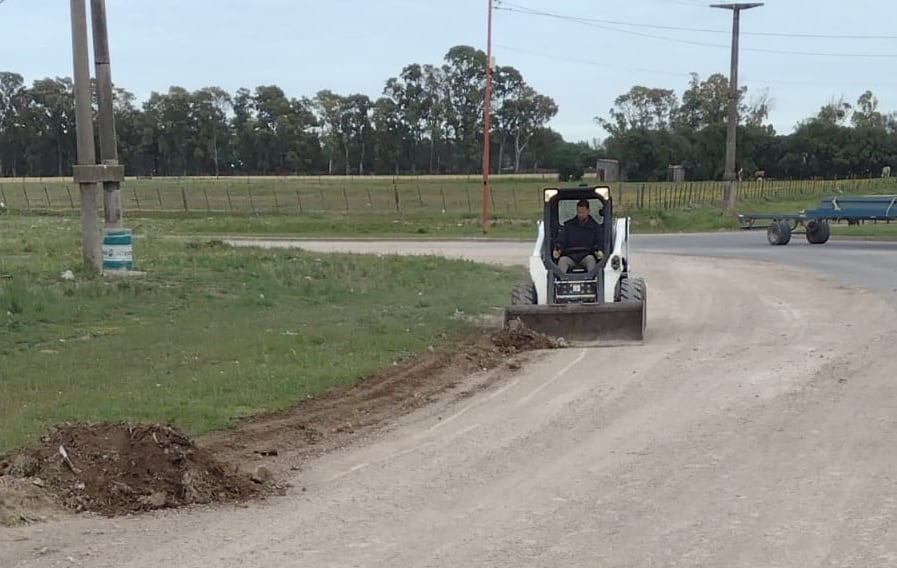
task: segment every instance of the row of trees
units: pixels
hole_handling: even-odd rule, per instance
[[[362,93],[343,95],[322,89],[312,97],[291,98],[274,84],[229,93],[217,86],[192,91],[172,86],[167,93],[154,92],[138,108],[134,95],[123,88],[115,88],[115,112],[121,159],[130,174],[166,175],[250,173],[418,173],[477,172],[481,165],[486,61],[484,52],[468,46],[456,46],[448,51],[441,65],[411,64],[386,82],[381,96],[374,99]],[[75,158],[73,83],[69,78],[42,79],[27,88],[20,74],[0,72],[0,175],[67,175]],[[532,88],[515,67],[504,66],[493,69],[493,134],[497,163],[505,170],[550,166],[561,138],[545,126],[559,111],[555,101]]]
[[[376,99],[362,93],[340,94],[321,89],[312,97],[290,97],[274,84],[230,93],[216,86],[192,91],[174,86],[165,93],[154,92],[140,105],[133,94],[122,88],[115,88],[115,109],[120,157],[130,175],[155,175],[317,173],[477,173],[481,167],[486,59],[483,51],[464,45],[450,48],[441,64],[409,64],[387,81]],[[607,117],[594,118],[610,135],[601,142],[569,142],[547,126],[559,109],[552,98],[533,89],[514,66],[494,68],[492,154],[494,171],[558,170],[576,177],[599,158],[619,159],[628,180],[666,180],[669,164],[684,165],[689,179],[720,179],[723,174],[729,82],[721,73],[703,79],[695,75],[679,97],[673,89],[637,86],[617,98]],[[749,98],[744,87],[739,102],[738,167],[749,173],[762,168],[771,177],[828,177],[873,174],[897,158],[897,117],[880,112],[876,97],[867,90],[854,104],[834,99],[786,135],[777,134],[767,121],[772,102],[767,92]],[[0,176],[69,176],[76,157],[73,85],[69,78],[44,78],[28,86],[17,72],[0,72]]]
[[[737,168],[748,174],[762,169],[767,177],[791,178],[871,176],[879,174],[883,166],[897,163],[897,113],[883,113],[874,94],[867,90],[852,104],[842,97],[821,106],[814,115],[800,122],[792,132],[786,135],[777,134],[767,120],[772,102],[767,91],[748,99],[746,86],[739,93],[739,123],[737,131]],[[690,179],[720,179],[724,172],[729,83],[725,75],[715,74],[703,81],[695,74],[680,98],[670,89],[636,86],[616,99],[608,118],[596,117],[596,121],[610,133],[600,150],[602,156],[620,160],[630,178],[645,180],[666,179],[670,164],[684,165]]]

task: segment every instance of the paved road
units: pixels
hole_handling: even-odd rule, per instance
[[[897,242],[867,241],[834,238],[824,245],[809,245],[802,235],[795,234],[789,245],[774,247],[768,245],[764,230],[755,231],[707,234],[655,235],[634,235],[631,242],[632,252],[636,260],[641,253],[677,254],[766,261],[809,270],[850,285],[863,286],[881,294],[897,307]],[[496,261],[506,263],[524,262],[532,247],[526,242],[509,241],[490,244],[486,241],[359,241],[323,242],[311,240],[302,242],[302,247],[311,250],[338,250],[354,252],[371,252],[376,251],[409,254],[441,254],[481,261]],[[773,286],[806,286],[799,277],[785,278],[774,274],[758,285]],[[296,241],[266,241],[266,246],[296,246]]]
[[[67,566],[119,567],[456,566],[749,567],[896,566],[897,560],[897,360],[892,356],[897,330],[894,306],[880,296],[843,283],[866,274],[871,287],[881,291],[892,262],[888,245],[837,243],[811,251],[797,244],[771,250],[760,233],[707,237],[638,237],[638,263],[649,284],[649,328],[645,346],[552,350],[507,378],[488,374],[468,379],[476,394],[466,398],[441,400],[400,420],[383,436],[313,461],[294,480],[308,490],[246,508],[195,509],[112,521],[82,518],[0,532],[0,564],[23,568]],[[377,243],[303,243],[313,249],[447,254],[507,263],[521,263],[528,251],[521,243]],[[845,281],[834,282],[816,273],[748,258],[769,259],[785,255]],[[721,244],[736,260],[709,258]],[[862,256],[881,269],[863,268]]]
[[[811,270],[830,278],[836,279],[848,284],[863,286],[880,293],[897,307],[897,242],[867,241],[834,238],[824,245],[809,245],[802,235],[795,235],[789,245],[773,247],[767,244],[764,230],[736,233],[665,235],[635,235],[632,240],[632,246],[635,251],[644,251],[720,257],[725,258],[763,260]],[[800,285],[800,280],[787,282],[788,285]]]

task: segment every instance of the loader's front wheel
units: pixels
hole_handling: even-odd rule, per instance
[[[643,336],[645,332],[647,323],[647,290],[645,280],[640,277],[626,277],[620,283],[620,302],[632,302],[641,304],[641,330]]]
[[[515,285],[511,294],[511,305],[533,305],[537,303],[536,289],[533,282],[526,282]]]
[[[646,302],[646,285],[644,279],[640,277],[628,278],[624,278],[620,284],[620,300],[625,301]]]

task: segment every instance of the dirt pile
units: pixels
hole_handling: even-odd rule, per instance
[[[430,349],[404,358],[353,385],[339,388],[299,401],[290,409],[243,418],[233,429],[212,433],[193,441],[172,425],[122,423],[65,424],[54,428],[34,447],[0,457],[0,493],[0,513],[5,512],[4,525],[32,521],[37,507],[52,502],[69,511],[86,511],[112,516],[187,505],[238,501],[283,490],[275,478],[286,469],[296,470],[305,459],[340,447],[445,394],[464,397],[489,386],[491,378],[462,391],[457,388],[468,376],[504,366],[513,371],[521,366],[518,357],[527,351],[563,347],[560,342],[526,328],[518,322],[499,330],[482,330],[447,350]]]
[[[75,511],[88,511],[110,516],[194,504],[241,500],[256,494],[261,489],[247,477],[224,465],[206,450],[198,447],[184,434],[172,426],[123,423],[62,424],[42,438],[38,447],[21,450],[17,453],[0,458],[0,475],[25,480],[48,491],[63,508]]]
[[[565,343],[561,340],[551,337],[528,328],[517,318],[509,322],[508,326],[492,335],[492,343],[504,353],[508,354],[541,349],[554,349],[564,347]]]

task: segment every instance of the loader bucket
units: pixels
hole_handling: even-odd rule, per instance
[[[562,338],[570,344],[576,345],[597,346],[643,341],[646,325],[645,301],[625,301],[604,304],[514,305],[507,306],[504,311],[504,325],[515,319],[519,319],[525,326],[534,331],[557,338]]]

